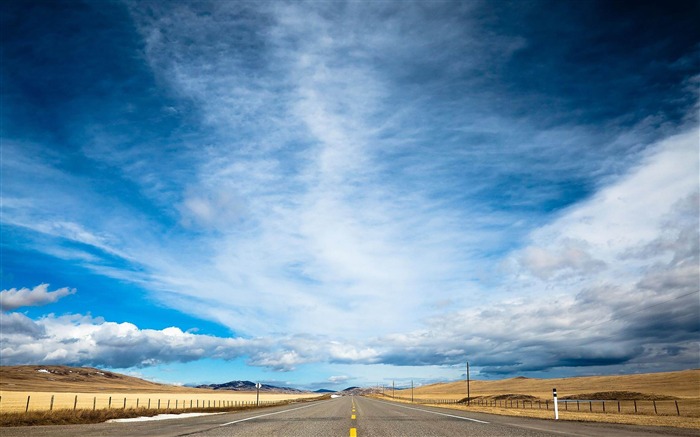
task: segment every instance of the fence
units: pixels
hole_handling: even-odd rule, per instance
[[[700,417],[700,399],[664,400],[573,400],[559,399],[559,412],[607,413],[678,416],[695,417]],[[469,403],[475,406],[499,408],[554,410],[553,400],[505,399],[472,398]],[[413,403],[428,405],[466,405],[466,399],[424,399],[405,397],[394,397],[385,395],[385,397]]]
[[[244,400],[193,398],[174,395],[164,395],[151,397],[143,396],[132,397],[121,395],[95,395],[62,393],[58,394],[36,393],[26,395],[18,393],[10,394],[6,392],[0,395],[0,412],[18,412],[62,410],[138,409],[139,408],[152,410],[191,410],[217,408],[248,408],[256,406],[269,406],[287,403],[292,400],[291,398],[270,400]]]

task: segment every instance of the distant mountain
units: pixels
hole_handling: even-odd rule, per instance
[[[345,389],[340,392],[344,395],[361,396],[372,394],[381,393],[381,389],[374,387],[361,388],[361,387],[352,386]]]
[[[203,388],[217,390],[246,391],[247,392],[256,391],[256,383],[249,381],[231,381],[226,383],[218,384],[198,385],[197,388]],[[260,390],[262,392],[277,393],[303,393],[306,391],[288,387],[278,387],[266,384],[262,384]]]
[[[317,393],[334,393],[337,391],[326,389],[320,389],[313,392]]]

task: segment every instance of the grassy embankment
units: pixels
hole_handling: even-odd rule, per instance
[[[581,405],[560,403],[560,420],[568,420],[678,427],[700,429],[700,368],[686,371],[631,375],[582,377],[550,379],[516,378],[494,381],[474,380],[470,385],[471,405],[438,405],[442,407],[524,417],[553,418],[552,403],[552,389],[556,388],[560,399],[610,400],[615,401],[620,400],[622,413],[617,413],[617,402],[608,403],[606,413],[602,413],[601,403],[592,403],[593,413],[586,411],[589,407],[588,402]],[[466,397],[466,381],[434,384],[415,388],[413,394],[415,403],[432,399],[461,400]],[[496,406],[481,406],[475,404],[501,401],[501,405],[510,400],[518,401],[526,400],[527,408],[508,408]],[[396,401],[410,402],[411,389],[395,390]],[[633,399],[637,400],[638,414],[633,414]],[[658,415],[654,413],[652,400],[657,400]],[[681,416],[677,416],[674,400],[678,402]],[[386,398],[391,398],[391,389],[385,390]],[[544,409],[549,400],[549,410]]]
[[[75,368],[60,366],[0,366],[0,426],[99,423],[110,419],[196,412],[222,412],[256,408],[256,393],[201,389],[154,383],[125,375],[88,368]],[[319,395],[314,393],[274,393],[260,392],[261,407],[320,399]],[[29,396],[29,408],[27,412],[27,400]]]

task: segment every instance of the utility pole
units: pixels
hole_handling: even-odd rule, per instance
[[[412,379],[411,384],[411,403],[415,402],[414,401],[414,383]]]
[[[470,404],[470,375],[469,362],[467,361],[466,369],[467,383],[467,401],[468,407]]]
[[[395,381],[392,380],[392,398],[395,398]]]

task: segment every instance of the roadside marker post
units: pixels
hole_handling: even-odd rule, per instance
[[[260,382],[256,383],[256,390],[257,388],[256,397],[256,404],[258,407],[260,403],[259,400],[259,394],[261,386]]]
[[[554,404],[555,420],[557,420],[559,419],[558,408],[558,401],[556,388],[553,388],[553,400]]]

